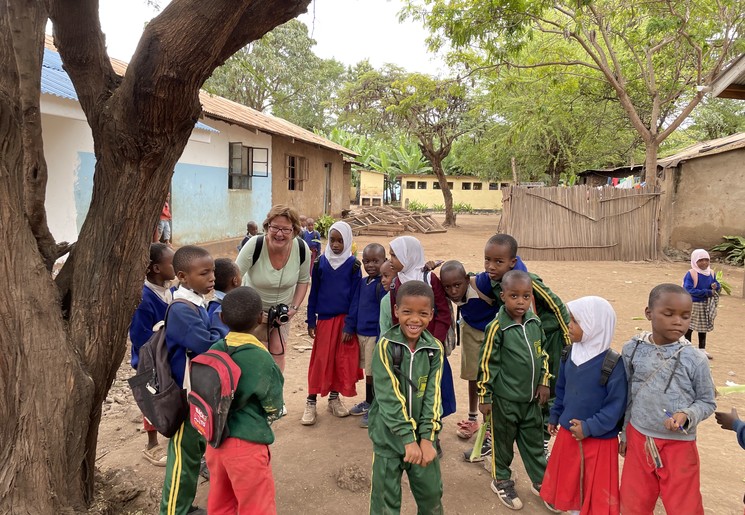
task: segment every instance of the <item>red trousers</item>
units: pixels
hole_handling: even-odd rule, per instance
[[[646,437],[628,423],[626,434],[627,446],[620,487],[621,513],[625,515],[652,515],[657,499],[661,496],[666,513],[676,515],[704,515],[700,488],[700,462],[695,441],[685,441],[655,438],[654,442],[658,450],[663,466],[656,469],[652,458],[647,454],[645,446]]]
[[[155,427],[143,416],[143,427],[146,432],[156,431]]]
[[[270,462],[269,445],[250,442],[236,438],[227,438],[217,449],[208,446],[205,455],[210,475],[210,486],[207,510],[210,515],[276,515],[275,489]]]

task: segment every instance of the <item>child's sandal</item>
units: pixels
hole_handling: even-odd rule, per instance
[[[149,461],[152,465],[160,467],[165,467],[167,462],[167,451],[162,445],[158,444],[158,445],[150,449],[143,450],[143,455],[147,461]]]

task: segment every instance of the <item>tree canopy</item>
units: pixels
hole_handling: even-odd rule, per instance
[[[549,67],[556,76],[578,75],[592,81],[601,81],[624,111],[629,122],[645,145],[647,180],[655,176],[657,151],[661,143],[679,127],[704,96],[696,87],[708,85],[735,53],[743,50],[743,0],[727,0],[715,3],[711,0],[654,0],[643,3],[608,0],[575,4],[550,3],[534,0],[515,3],[507,0],[409,0],[407,14],[423,20],[431,31],[430,43],[435,49],[450,44],[449,59],[472,72],[493,68],[527,69]],[[543,43],[541,48],[529,45],[534,39]]]

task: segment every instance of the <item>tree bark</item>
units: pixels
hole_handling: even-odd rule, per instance
[[[445,220],[443,225],[447,227],[456,227],[456,214],[453,209],[453,195],[447,182],[447,178],[442,167],[442,160],[435,157],[429,161],[437,177],[440,186],[444,201],[445,209]]]
[[[654,140],[645,142],[645,174],[644,179],[647,185],[656,185],[657,171],[657,158],[660,141]]]
[[[231,53],[305,10],[310,0],[199,2],[195,0],[174,0],[148,26],[123,80],[112,72],[98,20],[98,1],[49,2],[56,43],[92,130],[96,160],[92,201],[77,242],[61,274],[59,291],[46,268],[43,200],[46,179],[39,120],[39,76],[45,12],[43,1],[6,0],[16,11],[0,6],[0,244],[0,280],[9,287],[0,289],[0,419],[0,513],[57,514],[83,511],[93,496],[94,468],[101,407],[126,350],[126,333],[132,313],[139,302],[151,234],[176,165],[201,110],[198,95],[202,83]],[[14,35],[32,29],[32,38]],[[20,21],[17,13],[26,13],[29,19]],[[29,75],[28,62],[33,63],[34,75]]]

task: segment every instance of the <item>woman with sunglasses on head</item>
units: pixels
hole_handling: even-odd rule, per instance
[[[241,250],[236,260],[242,276],[242,285],[254,288],[261,296],[264,312],[262,323],[252,332],[268,348],[283,373],[285,366],[285,350],[289,333],[289,320],[296,315],[306,295],[310,281],[311,253],[306,243],[298,236],[301,232],[300,218],[296,210],[286,205],[274,205],[263,222],[264,234],[250,238]]]

